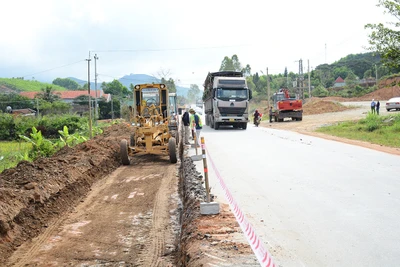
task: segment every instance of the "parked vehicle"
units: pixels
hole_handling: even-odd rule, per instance
[[[389,99],[386,103],[386,110],[389,111],[393,109],[396,110],[400,110],[400,97],[396,97]]]
[[[246,79],[242,72],[230,71],[223,71],[221,72],[208,73],[204,85],[204,92],[203,96],[205,117],[206,124],[217,130],[222,125],[231,125],[235,128],[239,128],[246,129],[249,121],[249,101],[252,97],[252,92],[248,89]]]
[[[301,121],[303,112],[302,107],[302,99],[290,98],[288,89],[282,87],[278,92],[273,94],[273,116],[275,122],[280,122],[284,121],[284,118],[290,118],[293,120],[297,120]]]

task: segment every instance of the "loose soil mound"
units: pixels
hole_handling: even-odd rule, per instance
[[[321,114],[323,113],[338,112],[350,109],[352,109],[352,107],[348,107],[341,104],[337,102],[326,100],[314,99],[309,102],[303,105],[303,114],[306,115]]]
[[[383,101],[386,101],[393,97],[395,97],[400,96],[400,87],[398,86],[394,86],[390,87],[387,87],[381,88],[375,91],[360,97],[347,98],[339,97],[327,97],[322,99],[328,100],[344,102],[363,101],[372,101],[372,99]]]

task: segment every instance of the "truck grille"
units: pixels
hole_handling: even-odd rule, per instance
[[[219,107],[219,111],[222,116],[230,116],[228,115],[237,116],[243,116],[246,110],[246,108],[238,107]]]

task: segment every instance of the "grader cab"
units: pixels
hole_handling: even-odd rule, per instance
[[[172,135],[168,126],[171,116],[169,106],[168,90],[165,84],[139,84],[134,86],[133,98],[134,100],[130,123],[132,124],[133,130],[130,136],[129,145],[126,139],[121,140],[120,145],[120,152],[123,165],[130,165],[130,156],[137,154],[149,154],[168,155],[171,163],[177,163],[176,146],[176,139]]]

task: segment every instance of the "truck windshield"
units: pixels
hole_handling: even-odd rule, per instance
[[[248,90],[246,89],[232,89],[222,88],[218,88],[217,91],[217,96],[216,94],[217,99],[224,100],[239,100],[237,101],[243,100],[247,100],[248,98]]]
[[[160,98],[159,93],[159,89],[157,88],[143,88],[142,91],[142,101],[143,101],[147,102],[144,104],[147,106],[153,105],[151,104],[158,105],[159,105],[159,100]]]

